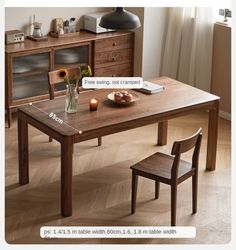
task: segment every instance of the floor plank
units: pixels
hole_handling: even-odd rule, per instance
[[[30,126],[29,140],[30,150],[30,184],[23,186],[18,186],[17,145],[17,137],[16,122],[14,118],[12,128],[6,130],[6,241],[12,244],[19,243],[38,243],[42,244],[55,243],[128,243],[152,244],[156,243],[165,244],[195,243],[210,244],[223,244],[230,241],[231,221],[230,201],[231,187],[231,130],[229,121],[220,119],[216,172],[205,172],[207,125],[208,114],[204,112],[199,112],[187,116],[171,120],[168,129],[168,144],[164,146],[156,146],[157,125],[152,125],[104,137],[102,147],[97,147],[97,139],[77,144],[74,151],[73,180],[73,216],[66,218],[60,217],[60,145],[55,141],[48,143],[48,137]],[[186,225],[197,226],[197,235],[195,239],[71,239],[49,240],[41,239],[39,235],[40,226],[51,225],[78,226],[89,225],[120,226],[124,225],[135,226],[161,226],[170,225],[170,191],[167,185],[161,185],[160,196],[159,200],[154,200],[154,182],[140,177],[138,189],[137,209],[135,214],[130,215],[131,173],[129,166],[158,150],[169,154],[173,141],[190,135],[200,127],[203,127],[203,138],[200,156],[198,214],[191,215],[191,180],[187,181],[180,185],[178,190],[177,213],[177,225]],[[191,160],[188,152],[182,159]]]

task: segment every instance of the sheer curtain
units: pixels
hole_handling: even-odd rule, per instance
[[[212,53],[213,27],[213,8],[202,8],[169,8],[169,17],[167,31],[162,64],[162,75],[168,76],[207,91],[210,91],[211,87],[211,75]]]

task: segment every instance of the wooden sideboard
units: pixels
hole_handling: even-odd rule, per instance
[[[94,76],[120,77],[133,76],[133,62],[134,40],[134,33],[129,31],[121,31],[99,34],[95,34],[85,31],[81,31],[78,36],[65,38],[57,38],[49,37],[48,41],[36,42],[26,39],[24,43],[11,44],[5,46],[5,63],[6,67],[5,82],[5,100],[7,115],[8,126],[11,127],[11,114],[13,109],[30,102],[35,102],[49,98],[48,83],[48,72],[61,68],[69,68],[90,65]],[[60,95],[64,93],[65,83],[58,86],[56,95]]]

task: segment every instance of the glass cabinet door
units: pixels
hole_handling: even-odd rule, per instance
[[[36,54],[24,56],[13,57],[12,60],[12,101],[36,96],[48,94],[48,72],[50,69],[50,55],[49,51],[44,53]]]
[[[85,45],[83,45],[76,47],[66,48],[60,49],[56,49],[54,53],[54,70],[57,70],[63,68],[70,68],[83,67],[88,65],[89,63],[89,44]],[[55,89],[57,91],[63,90],[66,88],[65,84],[66,83],[56,84]]]

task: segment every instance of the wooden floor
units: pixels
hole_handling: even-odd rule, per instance
[[[147,244],[158,243],[178,244],[180,243],[223,244],[230,241],[231,224],[231,213],[230,209],[231,195],[231,154],[231,130],[229,121],[220,119],[217,159],[217,170],[213,172],[205,172],[207,126],[208,115],[205,111],[169,121],[168,140],[168,146],[156,147],[157,125],[152,125],[109,136],[103,138],[103,143],[102,147],[97,147],[97,140],[93,140],[76,144],[74,154],[73,187],[73,216],[65,218],[60,216],[60,145],[55,141],[48,144],[48,137],[30,126],[30,184],[23,186],[18,186],[17,141],[16,121],[11,128],[6,130],[6,239],[8,243],[135,243]],[[187,225],[196,226],[197,230],[196,238],[192,239],[66,239],[54,240],[41,239],[39,235],[40,227],[45,225],[84,226],[123,226],[170,226],[170,187],[166,185],[161,185],[160,196],[159,200],[154,200],[154,182],[140,177],[138,190],[137,209],[135,214],[130,215],[130,201],[131,171],[128,166],[157,151],[169,153],[174,140],[189,136],[199,128],[203,127],[203,136],[202,149],[200,155],[198,213],[194,215],[191,214],[191,179],[178,186],[177,217],[177,225]],[[189,160],[190,153],[183,158]]]

